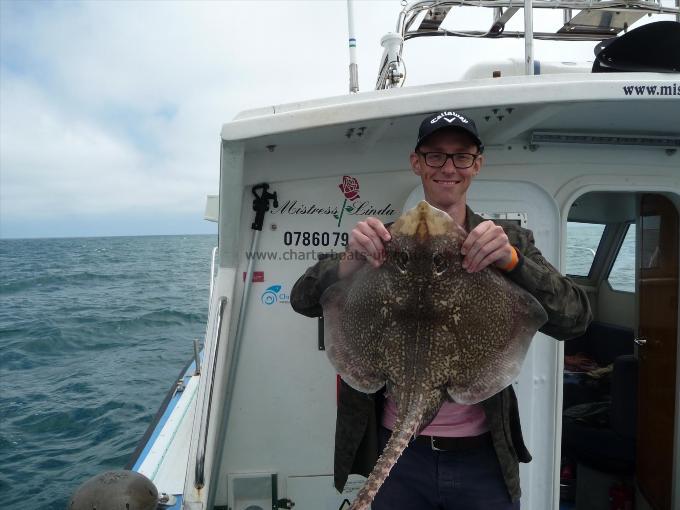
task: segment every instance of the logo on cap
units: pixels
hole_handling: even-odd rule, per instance
[[[440,113],[430,121],[431,124],[435,124],[441,120],[445,120],[449,123],[455,122],[457,119],[463,123],[466,124],[469,122],[467,118],[456,112],[450,111],[445,111]],[[455,117],[450,119],[446,117]]]

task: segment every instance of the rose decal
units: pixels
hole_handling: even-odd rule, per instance
[[[339,213],[333,216],[338,220],[338,227],[340,226],[343,214],[346,211],[351,213],[355,208],[351,205],[346,204],[348,200],[353,201],[359,198],[359,184],[357,179],[350,176],[345,175],[341,184],[338,185],[345,198]]]
[[[349,176],[343,176],[343,182],[339,186],[339,187],[346,198],[353,201],[359,197],[358,190],[359,192],[359,184],[356,178]]]

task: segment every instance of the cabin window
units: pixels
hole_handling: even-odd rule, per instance
[[[568,275],[573,276],[588,277],[592,268],[593,262],[605,228],[605,224],[575,222],[569,221],[567,224],[567,236],[566,271]]]
[[[625,237],[621,245],[611,270],[608,276],[608,282],[613,290],[628,292],[635,292],[635,251],[636,229],[635,224],[629,224]]]

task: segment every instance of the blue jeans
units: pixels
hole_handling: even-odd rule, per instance
[[[400,457],[374,499],[371,510],[519,510],[520,506],[519,501],[512,502],[503,479],[498,459],[491,444],[481,447],[463,451],[436,451],[427,446],[412,442]],[[385,446],[390,434],[389,430],[381,428],[380,434],[381,448]]]

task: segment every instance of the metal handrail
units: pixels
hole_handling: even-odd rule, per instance
[[[224,411],[222,417],[226,425],[229,421],[236,379],[237,368],[239,363],[240,350],[244,331],[244,327],[249,296],[252,283],[252,279],[255,257],[250,257],[247,265],[243,291],[234,335],[230,342],[230,350],[227,354],[227,380],[224,388],[223,407]],[[250,253],[256,253],[259,240],[260,230],[254,230],[250,246]]]
[[[409,30],[418,15],[435,7],[446,8],[466,6],[473,7],[483,7],[497,9],[516,9],[524,7],[524,0],[421,0],[408,6],[400,13],[397,25],[397,31],[405,41],[413,37],[432,36],[489,37],[499,38],[506,37],[524,37],[525,33],[521,31],[506,32],[494,30],[494,24],[488,31],[474,31],[470,30],[454,31],[445,30],[439,27],[434,30]],[[574,10],[607,10],[621,12],[638,12],[680,15],[680,2],[676,2],[676,7],[662,5],[660,0],[533,0],[531,7],[535,9],[562,9],[566,12]],[[594,35],[540,32],[533,35],[535,39],[556,40],[602,40],[602,34]]]
[[[404,0],[398,17],[395,34],[401,37],[401,43],[397,54],[400,65],[405,66],[401,58],[404,43],[409,39],[423,37],[449,36],[475,38],[525,38],[526,51],[525,60],[532,60],[532,40],[577,41],[598,41],[617,34],[613,32],[560,30],[556,32],[534,32],[530,12],[525,12],[525,31],[505,31],[505,26],[511,17],[523,7],[526,11],[537,9],[563,10],[565,28],[572,19],[572,10],[625,12],[642,14],[672,14],[680,22],[680,0],[675,0],[675,6],[663,5],[660,0],[426,0],[418,0],[407,5]],[[488,30],[445,30],[440,25],[453,7],[482,7],[495,10],[493,22]],[[389,68],[395,64],[386,59],[387,51],[382,58],[375,89],[379,90],[404,85],[403,77],[398,83],[389,79]],[[414,23],[423,21],[420,16],[427,11],[426,26],[414,28]],[[525,62],[527,74],[533,74],[531,62]],[[615,28],[626,30],[625,26]],[[427,18],[432,13],[432,19]]]
[[[206,390],[207,398],[203,397],[203,406],[201,410],[201,419],[199,429],[198,443],[196,453],[196,458],[194,488],[200,489],[204,487],[205,481],[205,456],[212,403],[212,399],[216,367],[216,361],[219,350],[219,346],[221,335],[221,327],[224,310],[228,300],[226,297],[221,297],[218,306],[214,338],[211,348],[212,351],[208,359],[210,376]],[[205,371],[203,375],[208,375]]]
[[[665,6],[657,0],[536,0],[531,7],[540,9],[607,10],[645,12],[661,14],[674,14],[678,12],[678,7]],[[406,37],[411,32],[409,28],[418,14],[436,7],[457,7],[462,6],[495,8],[520,8],[524,6],[523,0],[422,0],[409,5],[400,14],[396,30]]]

